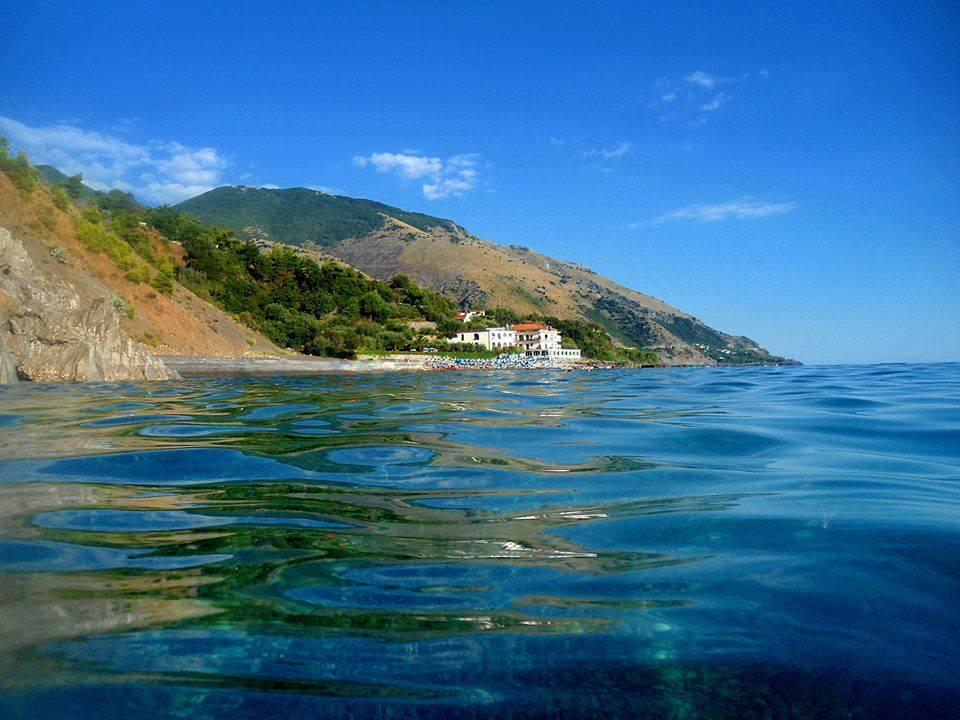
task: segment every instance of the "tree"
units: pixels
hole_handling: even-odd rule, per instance
[[[83,178],[82,173],[77,173],[69,177],[58,185],[73,199],[78,199],[84,194],[85,188],[83,184]]]
[[[28,195],[40,181],[39,174],[29,161],[22,148],[16,157],[10,157],[8,143],[5,137],[0,136],[0,169],[8,175],[20,192],[24,195]]]
[[[380,294],[375,291],[370,291],[360,296],[359,301],[359,309],[362,316],[373,320],[379,322],[386,320],[389,315],[389,308],[388,303],[384,300]]]
[[[132,193],[117,189],[113,189],[105,193],[96,193],[95,197],[95,201],[98,206],[109,213],[124,211],[128,213],[137,213],[141,208],[140,204],[137,202]]]
[[[160,262],[155,276],[151,284],[158,290],[164,294],[168,295],[172,294],[174,286],[174,268],[171,262],[165,259]]]

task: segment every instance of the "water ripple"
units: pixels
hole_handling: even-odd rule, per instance
[[[296,378],[222,378],[158,384],[26,385],[0,389],[0,715],[16,717],[42,706],[51,718],[149,706],[155,716],[294,715],[430,717],[577,716],[769,716],[952,717],[960,712],[959,654],[952,639],[960,635],[960,366],[916,366],[679,369],[642,371],[475,373]]]

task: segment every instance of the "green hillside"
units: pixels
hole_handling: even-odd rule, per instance
[[[293,245],[319,245],[330,255],[384,282],[401,273],[423,287],[445,295],[463,307],[508,309],[521,318],[548,317],[564,321],[599,324],[616,344],[641,351],[653,351],[666,364],[699,364],[788,363],[793,361],[772,354],[748,338],[722,332],[659,299],[627,288],[580,265],[546,256],[519,245],[500,245],[477,238],[452,222],[366,200],[331,195],[302,188],[284,190],[234,186],[215,189],[177,205],[175,209],[207,223],[233,229],[240,237],[255,237]]]
[[[78,174],[73,176],[69,176],[51,165],[37,165],[34,166],[40,177],[47,184],[53,186],[62,186],[71,190],[71,195],[75,198],[87,198],[93,196],[97,191],[82,183],[82,175]]]
[[[306,188],[270,189],[239,186],[224,186],[178,204],[176,209],[209,224],[235,229],[239,236],[264,235],[287,244],[329,246],[347,238],[363,236],[382,227],[387,215],[422,230],[438,227],[453,230],[456,226],[451,221],[419,213],[409,212],[373,201],[334,195]]]

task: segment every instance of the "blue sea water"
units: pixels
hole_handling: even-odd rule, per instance
[[[307,378],[203,378],[174,383],[22,386],[0,389],[0,718],[266,718],[627,717],[712,718],[960,718],[960,365],[946,364],[559,372],[403,374]]]

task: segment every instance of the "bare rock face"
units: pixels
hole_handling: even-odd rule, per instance
[[[11,384],[17,382],[18,378],[14,361],[12,356],[6,344],[4,336],[0,331],[0,384]]]
[[[23,245],[6,228],[0,228],[0,381],[9,382],[9,371],[4,356],[11,360],[19,379],[41,381],[93,380],[97,381],[170,379],[178,376],[140,344],[133,341],[122,328],[118,312],[107,297],[84,301],[74,287],[50,272],[36,265]]]

